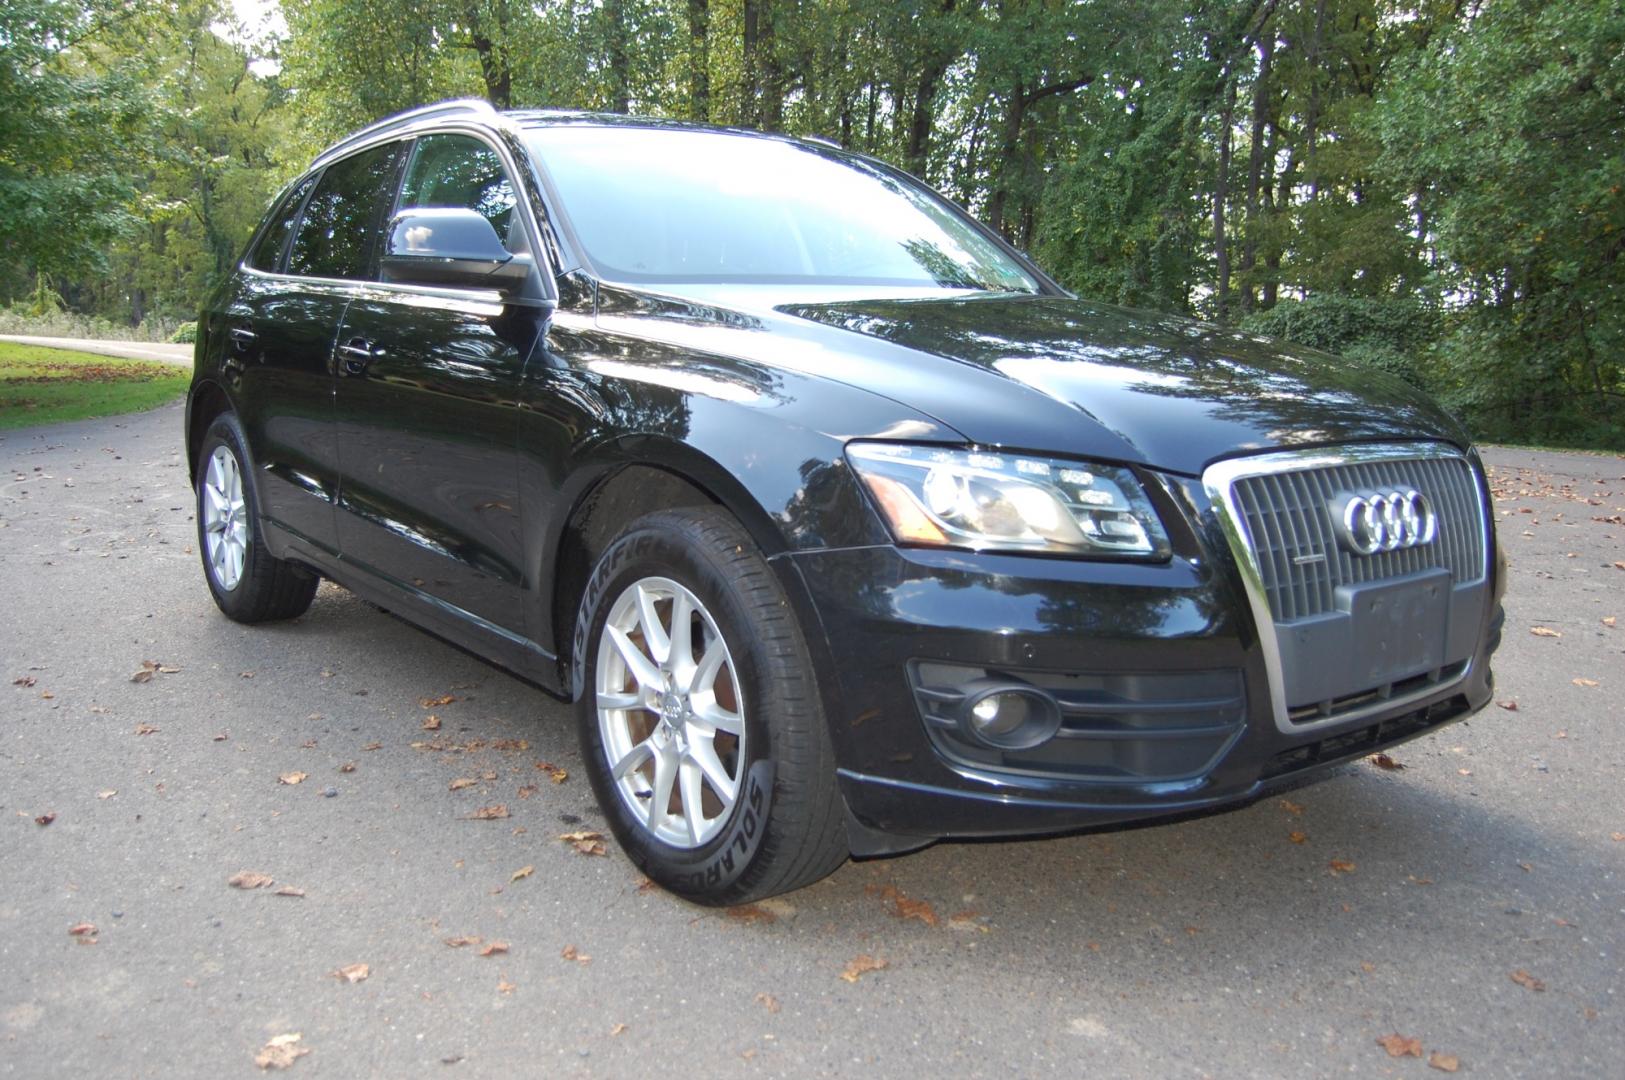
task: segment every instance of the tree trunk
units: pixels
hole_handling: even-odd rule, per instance
[[[611,84],[611,111],[622,114],[630,113],[630,67],[627,49],[627,35],[624,4],[623,0],[605,0],[604,12],[609,21],[608,60]]]
[[[782,129],[785,91],[782,69],[776,54],[771,0],[743,0],[743,59],[746,97],[744,117],[748,124],[761,130],[774,131]]]
[[[989,225],[1009,239],[1010,235],[1005,226],[1005,211],[1011,192],[1011,178],[1027,106],[1027,97],[1022,85],[1019,81],[1010,96],[998,144],[997,170],[988,205]]]
[[[1220,119],[1219,157],[1217,174],[1215,178],[1212,209],[1215,261],[1215,317],[1218,322],[1226,321],[1229,314],[1229,252],[1225,228],[1225,213],[1229,190],[1229,177],[1232,155],[1234,110],[1237,94],[1236,80],[1232,77],[1225,93],[1225,102]]]
[[[934,45],[921,69],[914,91],[906,150],[906,159],[908,170],[922,177],[927,174],[931,131],[935,113],[934,107],[935,97],[955,52],[954,44],[940,27],[931,27],[930,32]],[[944,16],[951,15],[957,0],[941,0],[940,13]]]
[[[1260,56],[1259,67],[1254,87],[1244,225],[1244,244],[1240,269],[1244,284],[1239,303],[1244,314],[1254,309],[1254,286],[1251,276],[1256,264],[1259,203],[1266,157],[1265,142],[1269,103],[1271,63],[1274,43],[1273,35],[1261,34],[1259,42]]]
[[[496,37],[492,36],[481,17],[479,7],[470,3],[465,10],[470,32],[470,44],[477,54],[487,97],[495,108],[504,109],[511,107],[512,68],[509,56],[507,6],[503,3],[495,5]]]
[[[689,66],[690,92],[690,119],[705,121],[710,119],[709,52],[708,48],[709,26],[709,13],[708,0],[688,0],[687,17],[690,42]]]

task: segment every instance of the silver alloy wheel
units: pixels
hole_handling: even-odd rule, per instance
[[[243,490],[241,471],[235,454],[225,445],[215,447],[200,485],[200,504],[209,572],[221,590],[228,591],[235,589],[241,578],[251,537]]]
[[[659,841],[687,850],[705,845],[724,826],[738,797],[745,770],[744,704],[733,659],[710,613],[689,589],[665,577],[646,577],[630,585],[612,605],[598,644],[595,686],[600,737],[613,783],[632,815]]]

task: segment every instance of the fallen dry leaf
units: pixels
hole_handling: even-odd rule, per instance
[[[1385,1049],[1389,1056],[1395,1058],[1407,1056],[1421,1058],[1423,1051],[1422,1043],[1418,1039],[1401,1035],[1396,1033],[1379,1038],[1375,1041]]]
[[[884,959],[880,959],[868,954],[860,954],[851,960],[840,974],[840,978],[850,983],[856,983],[864,974],[886,968],[889,964]]]
[[[1611,840],[1615,842],[1625,842],[1625,832],[1615,832],[1611,834]]]
[[[1553,638],[1559,638],[1562,636],[1561,632],[1544,626],[1536,626],[1531,628],[1530,632],[1535,636]]]
[[[367,979],[370,973],[370,966],[365,963],[357,963],[342,967],[330,973],[330,975],[344,982],[352,984],[358,983]]]
[[[553,783],[562,785],[568,777],[568,771],[547,761],[539,761],[534,764],[536,768],[548,774]]]
[[[475,778],[460,777],[451,781],[449,785],[449,790],[454,791],[460,790],[474,786],[479,782]]]
[[[69,928],[68,933],[70,936],[81,937],[94,937],[98,932],[97,928],[94,924],[87,922],[82,922]]]
[[[138,736],[143,736],[159,732],[161,729],[154,725],[145,723],[138,724],[133,733]]]
[[[510,882],[516,882],[522,879],[527,878],[533,874],[535,869],[534,865],[528,865],[513,872],[510,878]]]
[[[365,753],[382,749],[383,744],[378,742],[374,742],[365,745],[361,748]]]
[[[420,700],[419,704],[423,708],[428,709],[440,707],[453,703],[457,700],[455,696],[448,694],[437,697],[426,697]]]
[[[1601,618],[1602,624],[1607,627],[1612,628],[1616,626],[1618,620],[1613,616]]]
[[[1459,1066],[1459,1059],[1455,1056],[1434,1051],[1429,1055],[1427,1063],[1431,1067],[1437,1070],[1450,1073],[1458,1072]]]
[[[307,895],[304,889],[290,885],[285,885],[278,888],[274,891],[274,895],[295,898],[303,898]]]
[[[459,936],[450,938],[444,939],[444,943],[449,947],[458,948],[470,945],[479,944],[482,939],[478,936]]]
[[[438,731],[441,727],[441,721],[438,715],[431,714],[422,721],[422,729],[430,731]]]
[[[357,767],[355,762],[347,762],[342,764],[338,767],[338,771],[345,774],[355,773]]]
[[[776,1014],[781,1011],[781,1005],[777,998],[770,993],[760,992],[755,995],[754,1001],[763,1006],[768,1012]]]
[[[533,785],[525,785],[518,788],[517,793],[518,798],[523,800],[528,799],[536,794],[539,789]]]
[[[609,1033],[610,1037],[615,1037],[624,1033],[628,1028],[627,1023],[617,1023],[611,1027]]]
[[[499,982],[497,985],[498,992],[504,995],[511,995],[517,988],[516,984],[507,981],[505,976],[499,978]]]
[[[257,889],[272,884],[274,880],[270,875],[252,871],[242,870],[228,878],[228,885],[245,890]]]
[[[226,741],[230,736],[224,732],[220,732],[212,736],[212,741]]]
[[[278,778],[278,783],[286,785],[297,785],[307,778],[308,774],[301,771],[295,771],[286,773],[280,774]]]
[[[1501,708],[1508,711],[1518,711],[1518,703],[1514,700],[1504,700],[1496,703]]]
[[[1289,841],[1295,844],[1302,844],[1306,842],[1308,837],[1304,831],[1296,830],[1289,834]]]
[[[263,1070],[275,1069],[279,1070],[291,1067],[297,1059],[310,1053],[310,1048],[299,1045],[303,1036],[297,1032],[275,1036],[255,1056],[254,1063]]]
[[[1394,759],[1386,753],[1373,754],[1369,759],[1373,765],[1379,768],[1392,771],[1402,770],[1407,767]]]
[[[26,688],[31,688],[37,684],[37,677],[29,675],[24,675],[13,680],[13,685]]]
[[[606,851],[601,833],[590,831],[578,831],[559,835],[558,839],[568,843],[580,854],[602,856],[606,855]]]
[[[1523,969],[1518,969],[1509,974],[1510,980],[1531,991],[1543,993],[1546,989],[1546,984]]]
[[[900,894],[895,903],[896,914],[901,919],[915,919],[931,927],[938,925],[939,919],[932,906],[928,901],[909,898]]]
[[[97,793],[97,798],[100,800],[105,800],[114,797],[117,793],[116,789],[109,789]]]
[[[777,921],[777,916],[771,911],[757,904],[752,903],[730,907],[724,910],[724,914],[727,918],[746,923],[756,923],[771,924]]]
[[[509,946],[507,942],[493,941],[483,946],[479,951],[479,955],[486,957],[498,954],[504,954],[509,952]]]
[[[571,944],[564,947],[560,954],[562,959],[569,961],[573,961],[584,966],[591,962],[591,956],[579,951],[575,945]]]
[[[1582,677],[1578,677],[1571,680],[1574,685],[1587,688],[1591,687],[1595,687],[1599,685],[1598,680]]]
[[[1353,873],[1356,869],[1356,864],[1351,861],[1340,859],[1331,859],[1328,865],[1333,876],[1344,873]]]
[[[509,814],[506,804],[497,804],[480,808],[470,818],[474,820],[487,820],[508,818]]]
[[[1296,815],[1301,815],[1304,809],[1303,805],[1294,803],[1286,799],[1281,799],[1280,804],[1281,808],[1291,814]]]
[[[43,827],[51,824],[56,818],[55,812],[48,812],[39,815],[34,818],[36,825]]]

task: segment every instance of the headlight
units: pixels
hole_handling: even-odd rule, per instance
[[[900,544],[1148,559],[1167,557],[1168,538],[1140,483],[1126,467],[1054,460],[1023,455],[947,449],[927,446],[860,442],[846,446],[848,461],[867,486]]]

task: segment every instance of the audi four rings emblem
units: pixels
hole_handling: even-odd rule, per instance
[[[1436,537],[1439,525],[1431,504],[1420,491],[1406,487],[1382,492],[1371,492],[1341,496],[1341,507],[1333,506],[1340,540],[1350,551],[1360,555],[1371,555],[1384,551],[1412,548],[1431,543]]]

